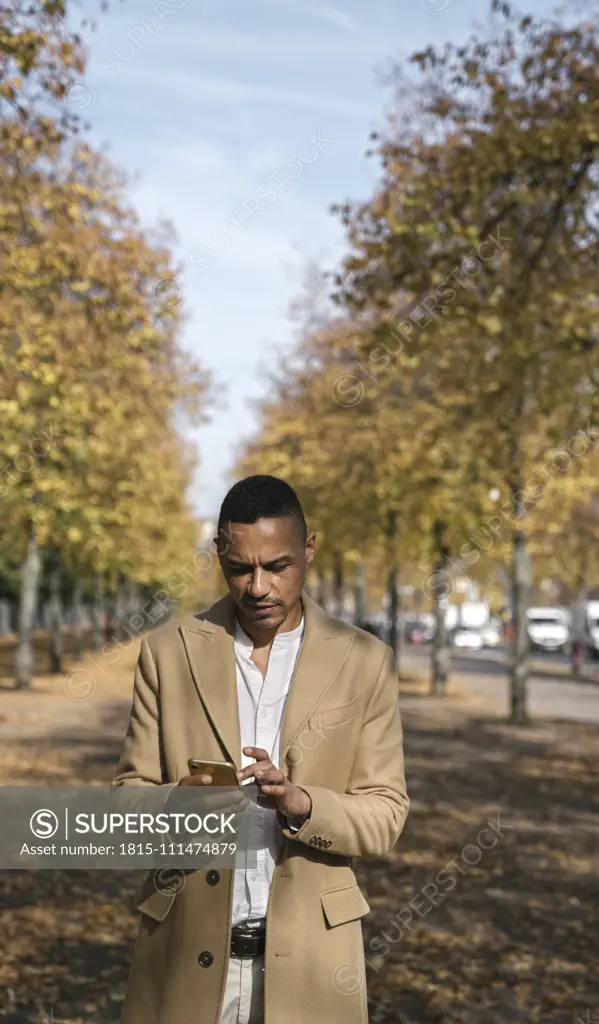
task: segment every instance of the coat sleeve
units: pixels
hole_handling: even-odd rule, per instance
[[[140,653],[135,672],[133,702],[124,747],[113,782],[113,786],[150,785],[154,786],[165,784],[166,779],[159,722],[159,708],[160,702],[158,677],[154,660],[148,640],[144,638],[141,644]]]
[[[289,838],[306,843],[332,854],[351,857],[380,857],[392,848],[403,830],[409,807],[404,771],[402,727],[398,699],[399,695],[398,674],[392,651],[388,649],[365,711],[359,742],[346,793],[341,794],[324,787],[305,785],[300,786],[311,798],[312,808],[308,819],[295,834],[282,823],[284,834]]]

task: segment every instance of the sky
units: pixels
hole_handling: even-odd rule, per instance
[[[268,376],[281,352],[289,351],[297,328],[289,317],[290,302],[301,293],[304,268],[313,260],[327,270],[338,262],[345,250],[344,229],[329,211],[332,203],[368,198],[379,176],[376,159],[365,157],[371,130],[382,125],[393,96],[381,76],[390,59],[404,62],[410,53],[425,46],[464,39],[488,6],[480,0],[338,0],[327,4],[313,0],[111,0],[107,11],[98,15],[96,30],[84,32],[89,60],[85,79],[71,88],[66,103],[89,123],[88,139],[131,175],[130,200],[148,228],[165,218],[175,226],[174,259],[180,266],[186,320],[181,341],[212,373],[219,390],[209,423],[190,434],[199,447],[200,463],[190,497],[199,515],[213,518],[231,482],[235,458],[257,429],[257,403],[268,389]],[[547,0],[521,0],[521,10],[549,13]],[[97,12],[96,0],[83,0],[83,11]]]

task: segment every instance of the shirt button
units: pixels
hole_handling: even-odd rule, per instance
[[[261,716],[262,718],[266,718],[267,716],[267,712],[266,710],[262,710],[261,712]]]
[[[206,880],[209,885],[214,886],[220,881],[220,875],[218,871],[214,870],[210,870],[206,876]]]
[[[198,961],[201,966],[206,968],[212,965],[214,961],[213,954],[209,951],[203,951],[198,957]]]

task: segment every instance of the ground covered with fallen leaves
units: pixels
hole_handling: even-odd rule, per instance
[[[391,857],[359,866],[359,878],[372,910],[364,925],[372,1024],[481,1024],[539,1022],[562,1024],[599,1021],[599,793],[597,727],[548,721],[518,730],[458,698],[433,699],[407,687],[403,707],[411,811],[403,837]],[[61,871],[0,872],[0,1018],[8,1023],[117,1024],[136,932],[136,919],[127,905],[140,873]],[[39,675],[32,693],[11,693],[8,677],[0,681],[0,782],[5,785],[99,784],[111,779],[126,726],[135,647],[109,668],[85,663],[93,685],[63,686],[63,680]],[[344,985],[360,984],[360,979],[345,978]]]

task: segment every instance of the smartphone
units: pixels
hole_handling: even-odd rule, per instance
[[[222,762],[191,758],[188,762],[188,766],[190,774],[211,776],[213,786],[224,786],[231,787],[240,785],[237,775],[237,770],[234,764],[230,762]]]

